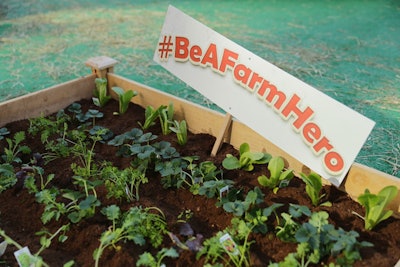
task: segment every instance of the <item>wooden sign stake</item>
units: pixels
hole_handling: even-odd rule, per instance
[[[219,133],[216,137],[216,140],[214,144],[213,148],[211,152],[211,156],[214,157],[215,157],[222,144],[224,136],[225,136],[231,124],[232,120],[232,115],[228,113],[226,113],[222,126],[222,127]]]

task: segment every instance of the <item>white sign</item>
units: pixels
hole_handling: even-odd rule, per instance
[[[339,186],[373,127],[375,123],[367,118],[331,98],[240,46],[190,17],[171,5],[168,10],[154,57],[155,61],[242,122],[310,168],[329,180],[335,185]]]

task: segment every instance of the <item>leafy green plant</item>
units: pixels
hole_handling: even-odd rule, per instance
[[[113,114],[120,115],[125,114],[127,110],[130,102],[132,98],[138,95],[137,91],[127,90],[126,91],[119,87],[112,87],[112,90],[118,95],[119,101],[119,112]]]
[[[364,220],[365,224],[365,230],[372,230],[377,225],[383,221],[387,219],[393,214],[393,210],[387,210],[386,208],[389,203],[397,196],[398,190],[396,186],[386,186],[376,194],[372,194],[367,188],[364,193],[357,198],[359,202],[365,209],[365,217],[363,217],[354,212]]]
[[[187,142],[187,125],[185,120],[180,121],[174,120],[173,125],[174,126],[170,126],[170,130],[176,133],[177,139],[179,145],[185,145]]]
[[[159,118],[163,135],[166,135],[170,133],[171,131],[170,126],[171,126],[173,122],[174,108],[172,101],[168,106],[169,107],[163,106],[162,105],[159,109]]]
[[[10,163],[2,163],[4,164],[0,164],[0,193],[11,187],[15,185],[17,181],[17,179],[14,168]]]
[[[305,267],[311,264],[317,264],[325,257],[332,257],[339,266],[352,266],[356,260],[362,259],[359,250],[363,247],[369,247],[373,244],[364,241],[360,242],[356,240],[360,235],[354,231],[345,232],[342,228],[335,229],[333,225],[328,222],[329,214],[325,211],[313,212],[308,221],[300,225],[295,232],[294,237],[295,240],[298,244],[296,252],[288,254],[283,261],[278,263],[268,265],[272,267],[289,266],[301,266]]]
[[[160,110],[166,108],[166,106],[161,106],[157,109],[155,109],[151,106],[147,106],[145,110],[145,120],[143,124],[142,125],[139,121],[138,123],[141,127],[144,130],[148,129],[151,126],[155,124],[155,120],[159,117]]]
[[[2,158],[5,163],[12,163],[14,162],[19,163],[23,162],[19,156],[22,152],[22,154],[27,154],[31,153],[31,149],[27,146],[26,145],[22,145],[22,143],[25,139],[25,133],[24,131],[20,131],[16,133],[15,133],[12,139],[10,138],[6,138],[6,141],[8,145],[8,147],[4,147],[4,153],[2,156]]]
[[[176,258],[179,256],[178,252],[173,248],[162,248],[161,250],[157,252],[156,256],[154,256],[150,253],[149,252],[145,252],[139,256],[139,258],[137,262],[136,261],[136,266],[140,266],[157,267],[165,266],[162,262],[162,261],[165,257]]]
[[[242,220],[235,216],[231,221],[232,225],[224,230],[219,232],[214,236],[204,241],[202,249],[196,254],[196,258],[205,257],[205,262],[214,264],[219,262],[223,262],[225,266],[235,266],[239,267],[244,266],[251,266],[250,255],[250,247],[253,242],[249,240],[250,235],[254,226],[249,222]],[[224,241],[227,233],[229,235],[228,242]],[[227,254],[228,258],[225,258]]]
[[[246,171],[252,171],[254,168],[254,164],[264,164],[268,163],[271,158],[271,155],[261,152],[252,152],[250,151],[250,147],[248,143],[244,143],[240,145],[239,152],[240,154],[239,159],[236,157],[230,154],[228,154],[222,163],[223,167],[228,170],[238,169],[242,169]]]
[[[23,247],[9,236],[5,232],[4,230],[0,229],[0,236],[4,238],[7,243],[16,247],[21,253],[18,257],[19,265],[22,267],[49,267],[48,263],[45,263],[43,259],[40,255],[45,249],[49,248],[54,238],[59,235],[58,242],[64,242],[68,237],[64,234],[69,228],[69,224],[65,225],[62,225],[56,232],[52,234],[45,230],[35,233],[38,235],[42,235],[40,239],[40,243],[41,247],[39,249],[36,253],[32,255],[27,247]],[[74,265],[74,261],[72,260],[63,265],[63,267],[70,267]]]
[[[114,247],[115,249],[119,249],[118,242],[123,241],[132,241],[138,245],[144,245],[147,238],[152,246],[156,247],[160,246],[163,240],[163,236],[167,233],[167,226],[164,215],[161,210],[155,207],[149,207],[145,208],[139,207],[131,207],[125,214],[121,214],[120,208],[115,205],[111,205],[102,209],[102,213],[110,220],[111,220],[113,225],[101,234],[99,247],[94,251],[93,256],[95,260],[95,267],[99,266],[99,262],[102,254],[105,249],[110,246]]]
[[[265,186],[271,189],[272,189],[275,194],[279,189],[279,188],[287,186],[289,182],[294,176],[293,171],[291,170],[285,170],[284,172],[284,162],[282,158],[280,157],[272,157],[269,162],[268,165],[268,169],[270,172],[270,177],[265,176],[267,175],[262,175],[258,177],[258,181],[260,185]]]
[[[323,198],[326,194],[321,194],[322,187],[322,183],[321,176],[315,173],[310,173],[308,176],[303,173],[300,174],[302,179],[306,184],[306,192],[314,206],[331,206],[331,203],[328,201],[321,203],[320,203]]]
[[[105,105],[111,98],[112,97],[107,94],[107,79],[105,78],[96,78],[95,81],[96,87],[93,93],[94,97],[92,98],[93,102],[95,105],[100,107],[104,107]]]
[[[139,197],[140,185],[148,182],[148,178],[146,177],[145,170],[137,169],[130,167],[121,170],[116,167],[112,166],[107,166],[101,170],[101,175],[105,181],[105,185],[108,190],[107,197],[114,197],[118,199],[123,197],[130,201],[134,200],[139,201]]]
[[[199,195],[204,195],[209,198],[220,198],[220,190],[223,188],[229,187],[233,185],[234,181],[226,179],[222,179],[220,180],[214,180],[206,181],[199,187],[198,192]]]

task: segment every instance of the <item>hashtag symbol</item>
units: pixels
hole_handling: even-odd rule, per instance
[[[159,43],[159,47],[158,52],[159,50],[159,56],[162,61],[164,59],[167,60],[169,56],[172,51],[171,45],[173,48],[173,44],[171,40],[171,36],[164,36],[163,41]]]

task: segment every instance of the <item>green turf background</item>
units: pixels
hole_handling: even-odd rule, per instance
[[[101,55],[113,57],[120,62],[115,69],[117,73],[159,89],[215,109],[215,106],[153,62],[152,58],[168,5],[172,4],[191,16],[272,63],[375,121],[376,126],[360,153],[356,161],[393,175],[400,176],[400,1],[377,0],[373,1],[352,0],[324,1],[287,1],[135,1],[95,0],[72,1],[33,0],[3,0],[0,4],[0,101],[42,89],[90,73],[83,63],[90,57]],[[343,129],[349,132],[353,129]]]

